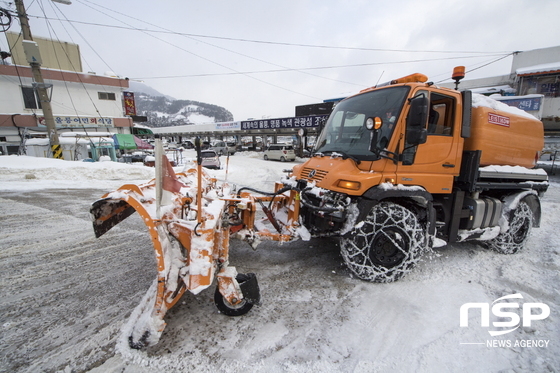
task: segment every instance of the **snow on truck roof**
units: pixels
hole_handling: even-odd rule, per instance
[[[504,103],[483,95],[482,94],[472,93],[472,108],[481,107],[486,107],[508,113],[514,115],[516,115],[536,120],[534,116],[516,107],[510,106]]]

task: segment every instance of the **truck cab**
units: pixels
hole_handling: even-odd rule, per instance
[[[336,106],[318,140],[315,150],[316,156],[294,173],[301,177],[314,182],[319,186],[353,195],[362,195],[373,186],[386,182],[405,185],[422,185],[429,193],[451,193],[453,178],[459,174],[461,153],[463,148],[461,129],[463,111],[461,93],[453,90],[442,90],[431,85],[414,82],[410,83],[395,84],[381,89],[370,89],[341,102]],[[354,183],[344,183],[341,174],[329,175],[318,179],[333,163],[323,161],[323,155],[332,158],[349,159],[354,161],[354,167],[344,167]],[[411,108],[419,105],[422,100],[425,119],[415,126],[408,119]],[[381,124],[378,129],[368,130],[365,122],[370,118],[380,120]],[[421,133],[422,138],[420,142],[416,139],[408,139]],[[315,170],[315,177],[309,178],[310,170]],[[424,81],[425,76],[415,77]]]

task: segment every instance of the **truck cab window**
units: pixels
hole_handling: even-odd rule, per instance
[[[454,106],[454,98],[434,93],[431,93],[430,98],[430,108],[428,118],[428,125],[427,129],[428,135],[441,135],[452,136],[452,126]]]
[[[316,152],[323,153],[339,153],[349,155],[361,160],[376,160],[380,157],[370,150],[371,142],[371,133],[363,126],[367,119],[377,117],[382,118],[383,123],[378,136],[378,142],[372,147],[380,149],[387,147],[397,123],[405,101],[410,88],[406,86],[398,86],[370,92],[350,97],[336,105],[317,141]]]

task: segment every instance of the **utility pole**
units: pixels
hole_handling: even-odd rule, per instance
[[[51,148],[53,157],[59,159],[63,159],[62,149],[60,145],[59,138],[56,129],[56,125],[54,121],[53,113],[47,87],[44,82],[40,68],[40,63],[29,61],[32,71],[36,91],[41,104]],[[29,26],[28,19],[23,2],[23,0],[15,0],[16,8],[20,21],[23,37],[24,40],[33,41],[32,34]]]

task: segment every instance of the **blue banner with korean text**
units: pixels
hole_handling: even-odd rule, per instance
[[[325,123],[329,115],[318,115],[316,116],[290,117],[286,118],[266,119],[261,119],[241,122],[241,130],[276,129],[291,129],[319,127]]]
[[[529,111],[536,111],[540,110],[540,107],[542,103],[542,97],[533,97],[529,98],[503,99],[498,100],[510,106],[516,107],[522,110]]]

